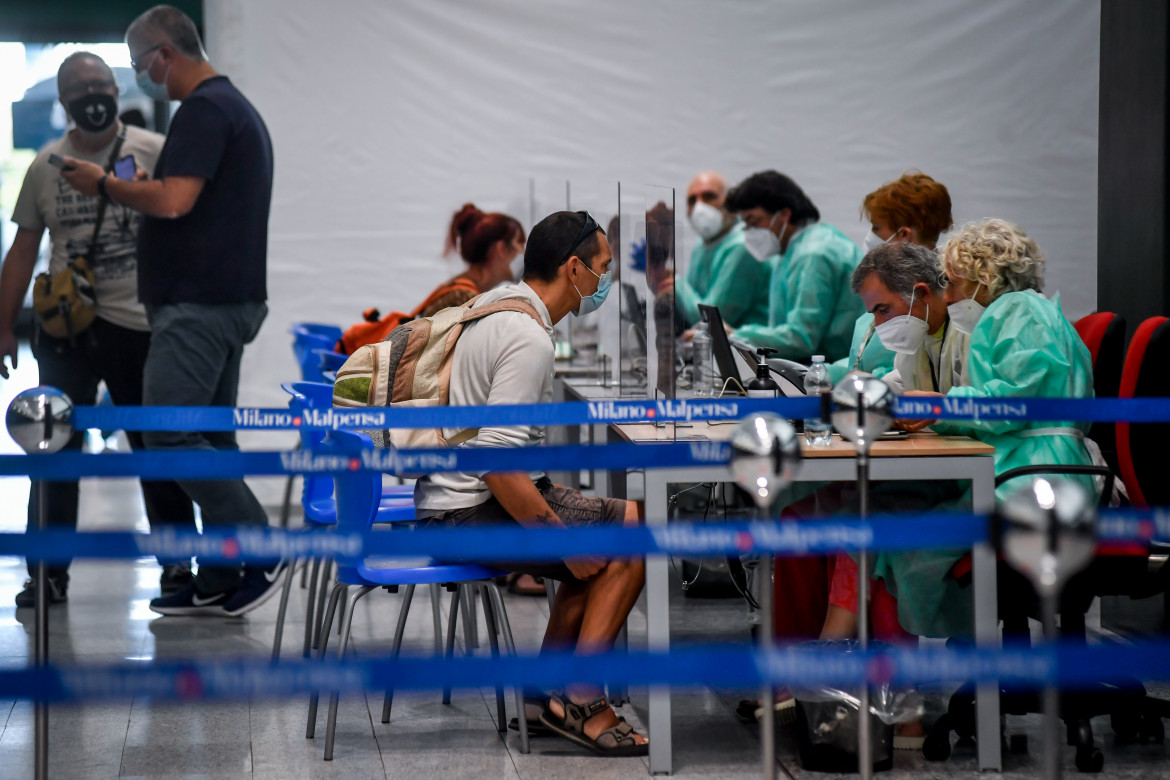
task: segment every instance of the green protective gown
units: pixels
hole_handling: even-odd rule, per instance
[[[988,306],[970,337],[967,364],[968,385],[950,387],[948,398],[1036,397],[1088,398],[1093,396],[1091,355],[1061,311],[1058,299],[1049,300],[1033,290],[1003,294]],[[969,634],[973,624],[973,604],[970,589],[959,589],[948,571],[965,550],[925,550],[877,554],[874,575],[883,578],[892,594],[898,599],[900,623],[909,631],[923,636],[948,636]],[[931,426],[941,434],[970,435],[995,447],[995,470],[997,474],[1019,466],[1035,464],[1088,465],[1091,461],[1081,438],[1071,432],[1088,430],[1088,424],[1068,422],[1038,422],[946,420]],[[969,508],[969,494],[957,496],[940,495],[928,505],[937,510]],[[997,500],[1002,500],[1019,480],[1013,480],[997,489]],[[895,495],[890,495],[890,509],[906,504]],[[1088,488],[1093,489],[1092,478],[1078,477]],[[948,483],[936,483],[938,491],[948,491]],[[914,496],[909,504],[922,504],[921,496]],[[933,389],[906,385],[906,389]],[[923,491],[925,483],[913,489]],[[879,497],[874,506],[885,503]]]
[[[862,257],[861,249],[838,229],[826,223],[815,223],[804,228],[793,236],[783,254],[772,260],[775,264],[771,279],[768,324],[748,324],[734,332],[737,337],[759,347],[775,348],[779,357],[806,362],[812,355],[822,354],[829,363],[847,356],[856,319],[864,310],[862,301],[850,288],[851,275]]]
[[[734,328],[751,323],[765,324],[768,320],[769,288],[773,264],[757,262],[744,246],[744,230],[742,224],[737,223],[722,237],[713,242],[701,241],[693,250],[685,279],[676,279],[675,292],[677,304],[681,309],[687,328],[700,322],[698,303],[717,307],[725,323]]]
[[[876,334],[873,314],[867,312],[859,316],[855,322],[852,340],[848,356],[827,365],[834,386],[851,371],[858,370],[867,372],[878,378],[883,378],[894,369],[895,353],[885,347]]]

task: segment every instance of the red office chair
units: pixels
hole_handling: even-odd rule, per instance
[[[1116,428],[1119,471],[1133,505],[1137,507],[1162,506],[1170,504],[1170,481],[1165,478],[1164,438],[1170,431],[1170,424],[1140,424],[1118,423]],[[1119,397],[1126,398],[1166,396],[1170,376],[1170,321],[1165,317],[1153,317],[1143,322],[1136,331],[1130,344],[1120,382]]]
[[[1091,353],[1094,378],[1094,390],[1096,398],[1112,398],[1118,396],[1125,352],[1126,320],[1122,317],[1110,312],[1099,312],[1080,319],[1073,325]],[[1118,469],[1115,424],[1111,422],[1093,423],[1088,436],[1098,444],[1107,463],[1116,473]]]

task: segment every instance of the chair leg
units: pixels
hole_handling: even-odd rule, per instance
[[[348,586],[339,582],[331,591],[327,609],[324,616],[325,630],[322,635],[322,641],[319,647],[318,660],[323,660],[327,644],[328,632],[332,625],[338,602],[348,591]],[[306,733],[306,739],[314,739],[319,696],[319,691],[313,691],[310,697]]]
[[[551,614],[555,598],[555,581],[546,577],[545,580],[547,602]]]
[[[391,657],[396,660],[399,655],[406,622],[416,587],[413,583],[406,588],[400,609],[394,637]],[[381,723],[389,723],[393,698],[393,688],[388,688],[385,694],[381,719]]]
[[[479,591],[482,596],[482,602],[490,648],[493,661],[498,661],[500,655],[498,635],[494,606],[482,590],[485,586],[481,584],[468,584],[469,594]],[[506,733],[507,723],[503,686],[498,684],[495,688],[496,698],[498,732]]]
[[[351,636],[353,616],[357,601],[374,589],[374,586],[362,586],[348,599],[341,623],[341,630],[338,651],[338,661],[343,660]],[[324,753],[324,760],[332,760],[333,754],[339,698],[339,691],[333,691],[331,695],[327,723],[327,729]]]
[[[608,698],[611,706],[618,707],[623,705],[630,701],[627,687],[623,684],[612,684],[608,686]],[[624,653],[628,651],[628,621],[622,627],[618,635],[615,639],[614,650],[620,652]]]
[[[296,563],[295,557],[291,562],[293,569],[285,579],[282,587],[278,611],[271,660],[273,664],[279,661],[281,647],[289,597],[291,590]]]
[[[466,655],[472,655],[473,649],[479,647],[478,634],[478,625],[476,615],[475,604],[477,588],[471,584],[456,586],[467,589],[461,602],[463,611],[465,651]]]
[[[433,633],[434,651],[437,656],[443,653],[443,638],[441,604],[441,597],[442,589],[439,584],[433,583],[428,586],[431,605],[433,625]]]
[[[498,587],[493,583],[485,583],[486,592],[497,614],[506,649],[513,657],[517,654],[508,616]],[[527,719],[524,703],[523,690],[521,686],[513,686],[518,714],[518,721],[522,754],[527,754],[529,750]]]
[[[324,613],[325,600],[331,579],[332,561],[328,559],[322,559],[319,574],[319,583],[317,593],[317,602],[314,631],[314,647],[319,646],[321,639],[321,617]]]
[[[306,598],[306,611],[303,648],[302,654],[305,659],[311,657],[312,650],[316,645],[315,627],[317,620],[321,617],[320,613],[315,613],[316,597],[318,582],[319,571],[322,561],[314,558],[312,565],[311,583]]]
[[[453,592],[449,615],[448,631],[446,639],[446,649],[445,656],[448,660],[452,660],[454,655],[455,634],[457,626],[457,620],[459,611],[461,588],[457,587]],[[449,706],[451,699],[451,689],[450,685],[444,685],[443,691],[442,703]]]
[[[291,512],[291,503],[295,479],[295,475],[290,474],[286,481],[281,508],[278,526],[283,529],[287,530]]]

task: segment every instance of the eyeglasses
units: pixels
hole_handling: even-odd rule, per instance
[[[574,252],[584,240],[590,236],[593,232],[601,230],[600,226],[591,215],[586,211],[580,211],[575,213],[584,215],[585,219],[583,226],[581,230],[574,241],[558,262],[558,267],[564,264],[572,257]]]
[[[142,61],[145,56],[160,49],[165,44],[161,43],[153,46],[131,58],[131,66],[136,72],[141,71],[145,64]]]

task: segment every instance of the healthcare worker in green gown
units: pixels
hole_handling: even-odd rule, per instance
[[[870,225],[862,245],[866,253],[884,244],[910,243],[934,250],[941,233],[952,226],[951,201],[947,187],[920,171],[909,171],[895,180],[886,183],[865,196],[861,208],[863,217]],[[849,356],[830,364],[829,368],[834,384],[852,370],[861,370],[881,379],[891,373],[895,363],[895,353],[885,347],[875,333],[874,318],[868,309],[856,320]],[[855,271],[852,287],[857,292],[857,275]],[[895,384],[895,389],[902,390],[901,385]]]
[[[778,357],[807,362],[812,355],[823,355],[831,362],[848,355],[855,323],[862,310],[860,299],[849,288],[850,277],[861,258],[861,250],[837,228],[819,221],[819,210],[789,177],[771,170],[753,174],[727,193],[726,209],[737,213],[745,226],[745,246],[757,261],[772,264],[768,321],[762,324],[749,324],[734,330],[734,337],[758,347],[776,348]]]
[[[700,321],[698,304],[717,307],[725,323],[733,328],[750,323],[767,323],[771,265],[758,263],[745,248],[743,227],[734,216],[725,209],[726,187],[724,178],[717,172],[705,172],[697,175],[689,185],[686,198],[688,218],[701,239],[692,252],[685,276],[675,282],[676,305],[681,309],[686,326],[691,328]]]
[[[948,282],[946,296],[950,327],[970,334],[966,370],[969,383],[938,393],[928,389],[908,390],[906,395],[944,395],[952,399],[1016,397],[1090,398],[1093,394],[1091,358],[1089,352],[1061,310],[1058,297],[1049,300],[1041,294],[1045,259],[1036,244],[1017,226],[995,218],[966,225],[947,238],[940,252]],[[903,627],[916,634],[936,636],[970,631],[970,594],[955,592],[947,573],[962,551],[920,551],[877,555],[874,573],[898,600],[898,618]],[[906,421],[909,428],[931,427],[940,434],[968,434],[995,447],[995,474],[1026,465],[1089,465],[1092,461],[1083,439],[1089,425],[1074,422],[945,420],[941,421]],[[1003,500],[1020,481],[1013,480],[997,488],[997,500]],[[1096,490],[1090,477],[1078,477],[1091,490]]]

